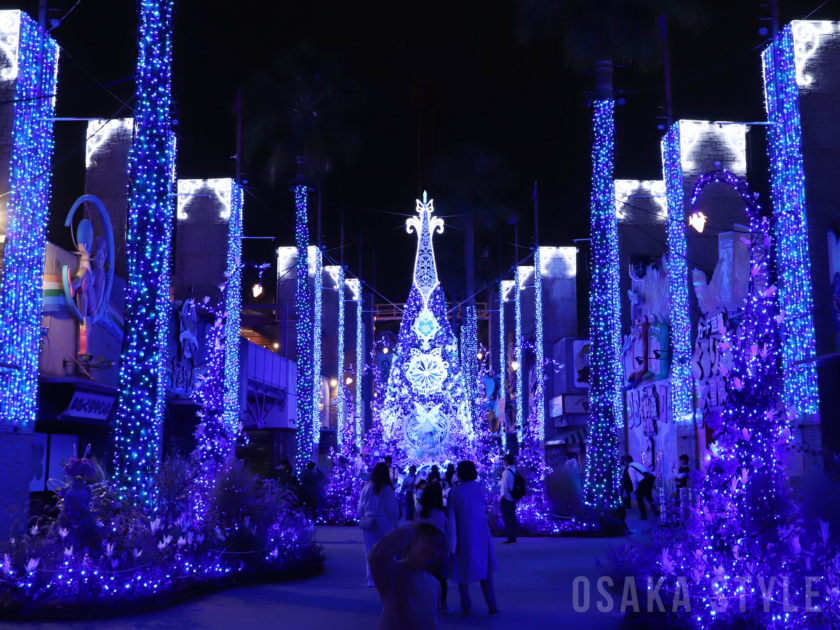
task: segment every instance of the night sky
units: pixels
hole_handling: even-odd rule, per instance
[[[422,177],[418,170],[418,92],[427,101],[426,150],[434,156],[447,155],[455,145],[474,145],[482,151],[501,155],[513,177],[504,199],[521,214],[520,245],[529,246],[533,233],[531,190],[539,180],[542,245],[570,245],[575,238],[588,238],[589,150],[590,109],[586,107],[586,91],[594,88],[594,76],[566,68],[557,37],[520,44],[515,37],[516,4],[508,0],[470,0],[399,3],[370,0],[355,3],[321,0],[292,3],[272,0],[182,0],[178,5],[175,37],[173,90],[180,122],[177,167],[179,178],[229,177],[234,175],[235,123],[231,110],[237,91],[282,51],[294,49],[302,39],[340,63],[343,77],[358,86],[362,104],[348,122],[359,133],[360,149],[350,164],[340,163],[323,185],[325,247],[337,259],[339,209],[345,208],[347,241],[345,264],[358,272],[358,237],[362,230],[362,277],[371,283],[375,250],[377,289],[395,303],[406,300],[416,239],[399,228],[414,208]],[[746,121],[764,121],[759,50],[768,9],[748,0],[708,0],[708,25],[694,36],[671,30],[675,118]],[[133,81],[88,91],[132,76],[135,67],[137,15],[135,3],[127,0],[83,0],[52,34],[63,48],[58,87],[58,103],[58,117],[106,117],[131,115],[117,99],[128,100],[133,92]],[[662,69],[643,74],[631,68],[617,68],[615,84],[628,102],[617,108],[617,178],[661,179],[658,120],[664,100]],[[261,165],[253,163],[246,177],[254,196],[246,195],[245,234],[275,236],[277,240],[246,243],[245,258],[256,263],[272,260],[271,247],[293,244],[293,202],[284,183],[269,191],[259,172]],[[71,202],[83,192],[85,122],[57,122],[50,240],[71,247],[62,221]],[[823,0],[780,0],[782,23],[809,15]],[[765,191],[760,133],[750,136],[752,156],[751,186]],[[513,226],[503,225],[503,267],[514,262]],[[460,246],[464,234],[453,227],[435,240],[439,248]],[[37,0],[2,1],[0,9],[21,8],[37,18]],[[812,19],[840,19],[840,2],[828,1]],[[62,17],[76,0],[50,0],[52,18]],[[479,252],[488,244],[495,268],[499,255],[495,240],[475,243]],[[463,270],[459,267],[438,269],[444,285]],[[438,215],[450,215],[446,208],[436,204]]]

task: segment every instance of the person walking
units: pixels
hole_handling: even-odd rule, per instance
[[[649,503],[655,515],[659,516],[660,510],[653,500],[652,493],[655,480],[655,476],[639,463],[634,462],[631,456],[628,456],[629,461],[628,470],[633,486],[641,516],[639,520],[648,520],[645,500]]]
[[[417,511],[414,517],[414,523],[429,523],[445,533],[446,529],[446,519],[444,511],[442,485],[435,482],[428,485],[420,500],[421,509]],[[448,550],[443,550],[439,559],[427,567],[427,571],[439,581],[441,589],[441,597],[440,604],[442,612],[451,612],[451,608],[447,604],[449,564],[449,554]]]
[[[372,548],[367,557],[375,584],[384,605],[377,630],[435,630],[439,628],[440,612],[440,586],[427,569],[437,561],[444,546],[444,534],[433,525],[425,522],[398,527],[387,534]],[[403,559],[396,561],[396,556],[403,554],[409,548]]]
[[[391,482],[392,487],[396,487],[399,481],[399,468],[393,464],[393,459],[390,455],[385,457],[384,461],[388,469]]]
[[[319,482],[324,478],[324,474],[316,465],[314,461],[310,461],[301,475],[301,482],[303,499],[303,503],[306,508],[311,511],[312,520],[315,520],[316,516],[317,501],[319,492]]]
[[[396,527],[399,517],[399,512],[395,491],[391,482],[387,465],[381,461],[375,465],[370,478],[361,491],[358,508],[359,525],[363,531],[366,558],[377,542]],[[369,564],[366,559],[366,570],[369,587],[373,587],[374,583]]]
[[[623,470],[621,484],[622,500],[626,509],[630,511],[632,504],[632,496],[634,489],[633,483],[629,471],[629,466],[632,461],[632,457],[624,455],[621,459]]]
[[[451,490],[449,497],[449,517],[447,521],[447,539],[448,551],[453,554],[452,571],[452,578],[459,586],[462,612],[465,617],[471,616],[472,602],[469,595],[469,583],[480,581],[482,591],[491,616],[498,616],[500,612],[497,606],[492,573],[497,569],[495,552],[485,512],[485,492],[482,484],[477,482],[477,471],[474,463],[470,461],[463,461],[458,464],[457,473],[460,483]]]
[[[505,526],[506,540],[501,544],[512,544],[518,542],[516,537],[518,525],[516,511],[516,500],[511,496],[514,486],[516,473],[515,458],[512,454],[507,454],[504,458],[505,468],[502,473],[500,486],[501,496],[501,510],[502,518]]]
[[[417,479],[416,474],[416,466],[411,464],[408,475],[403,480],[402,487],[405,493],[406,501],[406,521],[410,522],[414,521],[415,512],[414,487]]]

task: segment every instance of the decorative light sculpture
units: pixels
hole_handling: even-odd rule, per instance
[[[21,11],[1,11],[0,16],[0,50],[5,67],[0,72],[1,83],[14,82],[11,160],[7,209],[7,228],[0,285],[0,413],[0,422],[6,431],[32,430],[36,418],[38,391],[38,378],[42,285],[50,188],[55,98],[40,98],[55,93],[57,82],[58,47],[52,38],[42,36],[35,22]]]
[[[478,405],[479,395],[479,384],[478,361],[477,313],[475,306],[467,306],[464,310],[464,323],[461,329],[461,365],[464,382],[464,388],[472,423],[474,426],[481,421]]]
[[[778,262],[780,301],[784,314],[782,327],[784,343],[782,347],[785,405],[791,418],[819,414],[819,403],[816,369],[813,362],[801,363],[816,356],[811,277],[802,146],[802,132],[799,105],[799,82],[808,85],[812,80],[798,70],[797,61],[803,66],[807,57],[797,58],[796,32],[809,33],[799,22],[784,28],[762,55],[767,115],[770,124],[767,129],[772,193],[775,218],[775,235],[778,242]],[[814,50],[824,29],[812,31]]]
[[[675,122],[662,141],[662,156],[668,208],[667,239],[669,254],[669,315],[671,327],[671,345],[672,359],[671,374],[673,414],[675,423],[690,423],[693,419],[693,386],[690,363],[691,357],[691,325],[689,317],[689,283],[687,261],[687,248],[684,205],[683,174],[681,158],[681,145],[680,122]]]
[[[308,462],[312,451],[312,440],[311,429],[318,415],[318,401],[313,405],[312,389],[314,380],[312,350],[313,328],[311,306],[311,293],[309,283],[309,265],[308,261],[309,233],[307,219],[307,187],[301,183],[294,187],[296,209],[295,228],[297,253],[296,266],[296,292],[295,299],[297,307],[296,340],[296,356],[297,372],[296,389],[298,393],[297,402],[297,463],[299,468]]]
[[[590,315],[591,363],[589,433],[585,482],[585,501],[596,508],[607,509],[617,506],[619,482],[618,447],[616,431],[621,408],[618,384],[620,372],[619,346],[620,342],[618,244],[613,175],[614,139],[613,100],[597,100],[594,105],[592,158],[593,164],[591,203],[591,264]]]
[[[314,277],[313,288],[313,333],[311,342],[313,379],[312,384],[312,403],[313,407],[312,428],[312,439],[310,447],[310,453],[317,452],[320,441],[322,395],[321,380],[322,354],[322,337],[323,261],[323,255],[320,249],[312,245],[308,250],[310,268],[313,268]]]
[[[121,360],[119,402],[114,427],[115,463],[119,496],[133,498],[141,504],[151,505],[155,495],[152,481],[159,464],[165,395],[166,360],[170,313],[170,256],[172,235],[175,156],[175,140],[170,124],[173,0],[141,0],[139,4],[140,16],[136,103],[134,112],[135,134],[129,157],[131,187],[126,242],[127,279],[126,284],[125,331]]]
[[[378,413],[377,421],[382,431],[379,448],[391,453],[399,465],[444,463],[473,455],[475,436],[458,355],[458,345],[447,318],[445,298],[439,285],[431,235],[443,232],[443,220],[432,216],[433,206],[424,193],[423,201],[417,201],[418,216],[407,219],[407,232],[416,232],[418,241],[413,283],[405,309],[388,379],[385,401]]]

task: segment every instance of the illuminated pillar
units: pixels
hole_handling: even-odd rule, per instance
[[[171,129],[171,65],[173,0],[141,0],[135,110],[135,134],[129,158],[132,187],[129,197],[129,213],[126,243],[127,277],[126,281],[125,332],[121,361],[119,404],[114,427],[114,458],[119,494],[150,506],[154,500],[153,478],[159,467],[165,394],[166,362],[170,312],[170,255],[172,235],[175,152],[175,139]]]

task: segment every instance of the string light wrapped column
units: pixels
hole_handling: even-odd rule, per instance
[[[41,35],[36,23],[21,11],[1,11],[3,42],[16,42],[17,47],[3,47],[4,66],[0,72],[0,81],[14,83],[14,97],[11,157],[7,211],[7,229],[0,290],[0,424],[5,431],[32,430],[37,411],[41,297],[50,188],[55,98],[38,98],[55,93],[57,80],[58,46],[49,36],[44,38],[42,64],[41,59]]]
[[[125,337],[122,350],[119,401],[114,427],[115,459],[119,496],[133,498],[142,504],[150,505],[154,498],[152,479],[158,469],[161,445],[161,431],[164,408],[166,364],[170,311],[170,258],[172,234],[175,154],[175,140],[170,123],[173,0],[141,0],[134,139],[129,156],[129,169],[132,186],[129,197],[129,212],[126,245],[127,273],[125,315]]]
[[[672,124],[661,144],[668,214],[667,231],[667,241],[669,253],[669,315],[671,326],[671,351],[672,355],[671,378],[674,421],[678,423],[690,423],[693,419],[693,384],[691,374],[691,325],[689,317],[689,283],[687,261],[687,246],[684,216],[684,189],[680,144],[680,122]]]
[[[499,287],[499,395],[500,399],[499,408],[502,409],[502,403],[506,394],[506,377],[507,373],[505,327],[505,311],[506,295],[505,282],[501,281]],[[506,428],[505,420],[500,418],[501,425],[502,445],[504,451],[507,451]]]
[[[343,267],[339,266],[335,280],[338,297],[338,329],[337,376],[338,384],[337,407],[337,433],[339,446],[343,445],[343,439],[344,425],[346,421],[345,398],[346,387],[344,381],[345,321],[344,288],[345,283]]]
[[[591,363],[589,431],[585,484],[585,501],[600,510],[618,505],[619,471],[618,461],[617,424],[621,409],[618,382],[620,371],[619,354],[620,336],[617,222],[616,218],[613,173],[614,151],[613,100],[598,100],[594,104],[592,161],[593,167],[591,202],[591,263],[590,314]]]
[[[312,391],[313,387],[312,336],[313,328],[311,306],[311,293],[309,283],[309,236],[307,211],[308,203],[307,187],[303,184],[298,184],[294,188],[296,210],[295,229],[297,254],[296,271],[296,292],[295,296],[297,308],[296,339],[296,353],[297,375],[296,383],[297,401],[297,453],[296,458],[298,466],[305,465],[311,455],[312,431],[314,419],[319,417],[317,405],[313,410]]]
[[[516,344],[515,348],[516,364],[516,426],[518,442],[521,446],[523,439],[524,426],[523,413],[523,407],[524,397],[523,393],[524,383],[523,375],[524,365],[522,327],[522,320],[521,297],[523,277],[523,268],[517,265],[515,277],[516,286],[515,297],[515,326]]]
[[[362,308],[363,304],[361,287],[361,283],[359,279],[352,278],[346,281],[353,294],[353,299],[356,305],[356,326],[355,347],[356,365],[355,388],[355,446],[360,451],[362,443],[362,427],[363,421],[362,416],[363,410],[362,387],[364,372],[363,323],[363,315]]]
[[[818,414],[819,398],[815,363],[798,363],[813,358],[816,354],[810,262],[806,213],[805,182],[802,151],[802,134],[794,49],[795,44],[792,26],[788,25],[762,54],[767,116],[771,124],[767,127],[772,196],[776,220],[775,233],[778,243],[778,262],[780,301],[783,312],[783,342],[782,350],[785,402],[790,417],[800,417]]]
[[[542,276],[540,246],[535,248],[535,344],[537,387],[534,400],[536,409],[534,416],[538,424],[538,434],[540,442],[544,442],[545,434],[545,408],[544,345],[542,302]]]
[[[231,436],[235,436],[239,431],[240,395],[240,373],[239,348],[242,281],[242,257],[243,207],[244,201],[243,188],[229,179],[231,188],[226,278],[225,307],[226,318],[224,322],[225,330],[224,415],[224,422],[227,430]]]
[[[477,358],[478,350],[477,327],[477,314],[475,306],[466,306],[465,311],[465,321],[461,331],[461,351],[462,372],[464,376],[464,389],[472,422],[478,435],[478,429],[477,425],[480,421],[480,415],[477,402],[478,396],[478,367]]]
[[[312,390],[312,399],[313,411],[311,444],[309,454],[317,453],[320,441],[322,393],[321,384],[322,350],[321,346],[322,338],[322,319],[323,279],[323,256],[321,250],[314,246],[309,248],[310,265],[313,269],[314,276],[313,289],[313,332],[311,341],[312,353],[312,369],[313,373]]]

